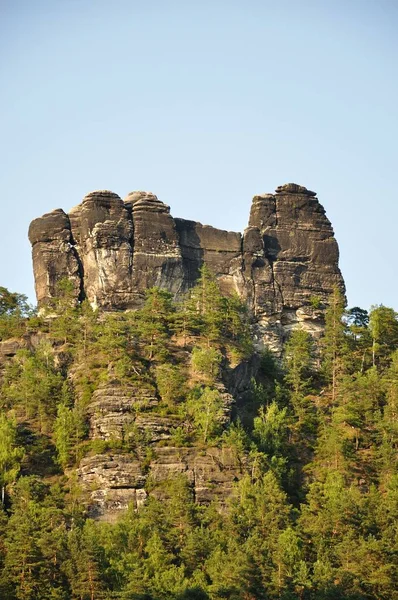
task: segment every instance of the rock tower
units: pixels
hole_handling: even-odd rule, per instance
[[[274,194],[257,195],[253,199],[248,226],[243,234],[225,231],[193,221],[171,217],[170,208],[151,193],[142,191],[131,192],[123,201],[115,192],[97,191],[87,194],[81,203],[67,213],[59,208],[32,221],[28,235],[33,248],[33,264],[38,305],[42,308],[56,293],[57,282],[65,277],[72,281],[76,300],[87,298],[93,306],[106,310],[120,310],[136,308],[142,305],[146,289],[155,286],[168,290],[178,299],[195,284],[202,264],[206,264],[215,275],[224,294],[237,292],[247,304],[254,320],[256,341],[260,346],[265,343],[278,351],[289,330],[300,324],[316,336],[323,330],[323,308],[335,285],[344,290],[344,284],[338,265],[339,252],[331,224],[314,192],[291,182],[278,187]]]

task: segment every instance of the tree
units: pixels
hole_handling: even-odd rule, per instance
[[[312,373],[313,360],[312,351],[312,339],[309,333],[301,329],[293,331],[285,347],[285,362],[286,370],[285,381],[291,390],[291,401],[300,424],[305,422],[308,417],[308,407],[304,397],[309,393]]]
[[[20,477],[13,496],[13,512],[6,532],[5,543],[7,552],[5,562],[5,577],[13,585],[16,600],[46,600],[50,599],[64,600],[67,596],[67,584],[60,572],[62,563],[65,556],[62,549],[65,529],[65,520],[61,510],[55,506],[56,500],[53,496],[45,507],[48,488],[36,477]]]
[[[347,323],[351,326],[353,325],[360,328],[366,328],[369,324],[369,316],[368,311],[359,307],[353,307],[347,311],[346,315]]]
[[[56,414],[56,404],[62,398],[63,379],[62,375],[54,364],[54,356],[48,344],[41,342],[34,353],[27,350],[19,350],[11,363],[7,366],[2,390],[4,399],[9,403],[13,403],[25,410],[25,417],[30,418],[37,417],[40,424],[40,431],[48,430]]]
[[[82,528],[75,528],[70,531],[68,537],[68,548],[70,559],[66,562],[65,567],[71,585],[73,596],[82,600],[95,600],[101,597],[101,593],[104,589],[104,578],[107,566],[103,548],[100,542],[99,533],[97,524],[90,520],[87,520]]]
[[[77,442],[75,435],[76,428],[75,421],[75,414],[66,403],[60,403],[57,408],[57,417],[54,426],[54,436],[58,457],[58,461],[63,469],[67,466],[70,458],[71,451]]]
[[[191,359],[193,369],[197,375],[208,383],[211,384],[217,380],[220,374],[220,367],[222,359],[222,355],[220,351],[214,348],[204,348],[196,347],[192,350]]]
[[[388,365],[388,357],[392,351],[398,349],[398,313],[391,308],[381,305],[377,306],[372,306],[369,318],[369,326],[372,336],[372,357],[373,367],[377,364],[380,368]]]
[[[136,322],[138,331],[144,346],[144,352],[149,360],[160,359],[164,358],[167,354],[167,347],[166,343],[169,336],[171,323],[174,313],[174,308],[172,302],[172,297],[170,293],[155,287],[148,290],[146,294],[146,299],[144,307],[136,313]]]
[[[382,474],[390,476],[397,472],[398,464],[398,349],[391,356],[391,363],[383,378],[383,382],[386,392],[385,403],[382,414],[377,425],[379,436],[379,453],[382,464]]]
[[[27,316],[31,312],[31,308],[27,301],[27,296],[22,294],[10,292],[7,288],[0,286],[0,315],[7,315],[14,314],[18,312],[23,316]]]
[[[329,305],[325,315],[325,330],[322,342],[323,350],[323,368],[328,381],[331,383],[332,391],[332,403],[336,398],[338,378],[343,370],[343,358],[345,338],[345,325],[342,319],[344,314],[345,300],[339,288],[335,287],[329,301]]]
[[[21,463],[25,453],[23,448],[17,445],[17,424],[14,416],[8,418],[4,413],[0,413],[0,476],[1,498],[1,503],[4,504],[5,492],[6,486],[15,481],[20,469]]]
[[[22,335],[25,329],[25,322],[28,317],[32,315],[34,311],[27,301],[27,297],[22,294],[11,292],[6,288],[0,286],[0,340]]]
[[[278,537],[277,547],[274,554],[274,558],[277,568],[275,576],[277,586],[280,591],[291,588],[292,592],[301,593],[306,586],[310,587],[310,582],[309,571],[304,558],[304,554],[301,541],[295,530],[291,527],[287,527]]]
[[[191,291],[187,303],[187,310],[189,317],[190,328],[194,331],[199,332],[205,339],[208,346],[218,341],[221,335],[225,321],[225,300],[222,295],[215,277],[205,263],[200,270],[200,276],[195,286]]]
[[[346,312],[345,319],[348,326],[348,336],[347,340],[348,344],[348,351],[352,357],[351,361],[353,366],[352,372],[358,371],[364,373],[368,365],[367,357],[370,353],[372,343],[371,334],[369,328],[369,316],[367,311],[358,307],[353,307]]]
[[[65,344],[69,343],[73,345],[76,343],[81,329],[78,320],[78,310],[75,287],[73,281],[67,278],[61,278],[56,285],[55,297],[52,298],[47,310],[50,314],[51,318],[51,325],[50,327],[52,336]]]
[[[257,441],[259,446],[262,451],[271,456],[276,455],[282,455],[286,447],[289,425],[287,413],[287,408],[279,408],[277,403],[274,399],[267,408],[260,407],[258,415],[254,420],[253,436]]]
[[[163,401],[170,406],[176,403],[184,397],[185,393],[185,380],[180,370],[177,366],[167,363],[157,366],[155,373],[157,387],[160,395]]]
[[[269,467],[277,475],[280,480],[286,471],[289,425],[290,425],[286,407],[280,408],[275,400],[265,408],[260,406],[258,416],[254,418],[253,438],[256,440],[259,450],[265,454],[265,459]]]
[[[187,404],[187,411],[193,418],[194,423],[198,430],[204,443],[219,432],[224,415],[222,398],[219,391],[206,387],[201,390],[198,397],[191,397]]]

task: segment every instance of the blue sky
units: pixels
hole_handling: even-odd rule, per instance
[[[151,190],[170,206],[173,215],[241,232],[246,226],[252,196],[291,181],[315,189],[333,224],[340,249],[342,271],[346,281],[349,305],[368,307],[379,302],[398,309],[397,227],[398,53],[398,3],[394,0],[257,0],[145,0],[0,0],[0,156],[2,191],[0,229],[0,284],[34,298],[32,270],[27,231],[30,220],[54,208],[70,209],[91,189],[109,189],[123,196],[135,189]]]

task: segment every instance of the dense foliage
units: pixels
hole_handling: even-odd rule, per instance
[[[27,306],[24,297],[0,288],[0,339],[25,341],[12,359],[3,362],[1,376],[0,419],[0,597],[10,600],[95,600],[116,598],[133,600],[306,599],[392,599],[398,597],[398,316],[393,309],[377,305],[369,313],[357,307],[345,312],[343,299],[336,289],[327,310],[325,334],[318,348],[303,329],[292,332],[281,363],[264,352],[257,378],[252,381],[250,395],[238,407],[232,422],[226,425],[218,383],[241,361],[250,361],[253,351],[248,316],[238,297],[224,298],[211,274],[203,268],[198,284],[184,302],[176,304],[166,291],[149,289],[144,307],[134,312],[98,314],[85,302],[75,307],[67,282],[61,282],[58,296],[45,316],[37,317]],[[94,390],[106,381],[149,389],[161,400],[154,410],[177,419],[173,445],[203,447],[210,445],[231,448],[246,469],[226,505],[196,505],[188,480],[182,476],[163,482],[161,495],[150,496],[142,509],[125,513],[115,525],[87,519],[83,495],[72,473],[83,456],[99,449],[87,434],[86,410]],[[147,444],[133,428],[111,445],[114,451],[133,452]]]

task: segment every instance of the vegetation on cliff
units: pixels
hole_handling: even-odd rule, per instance
[[[392,309],[379,305],[368,313],[356,307],[347,312],[337,288],[330,300],[321,347],[315,347],[310,336],[301,329],[293,331],[286,344],[283,362],[276,362],[268,352],[258,356],[253,347],[248,313],[237,297],[224,298],[210,272],[203,267],[199,281],[186,300],[176,305],[169,293],[155,288],[148,290],[145,306],[136,312],[96,313],[86,301],[77,306],[71,300],[74,292],[64,280],[46,317],[34,315],[24,297],[0,288],[0,335],[2,341],[0,416],[0,483],[3,493],[0,510],[0,596],[10,600],[123,599],[139,600],[238,599],[397,599],[398,579],[398,316]],[[138,416],[144,412],[174,423],[167,443],[183,450],[192,448],[199,453],[215,447],[232,453],[240,469],[229,497],[198,504],[192,482],[183,474],[159,481],[148,476],[145,485],[148,498],[138,511],[132,505],[114,524],[89,518],[87,492],[80,487],[75,472],[84,457],[111,452],[139,460],[142,470],[149,469],[157,447],[135,419],[117,435],[96,440],[90,433],[90,409],[96,389],[110,384],[140,391],[148,401],[134,407]],[[226,392],[236,367],[256,364],[250,386],[230,405]]]

